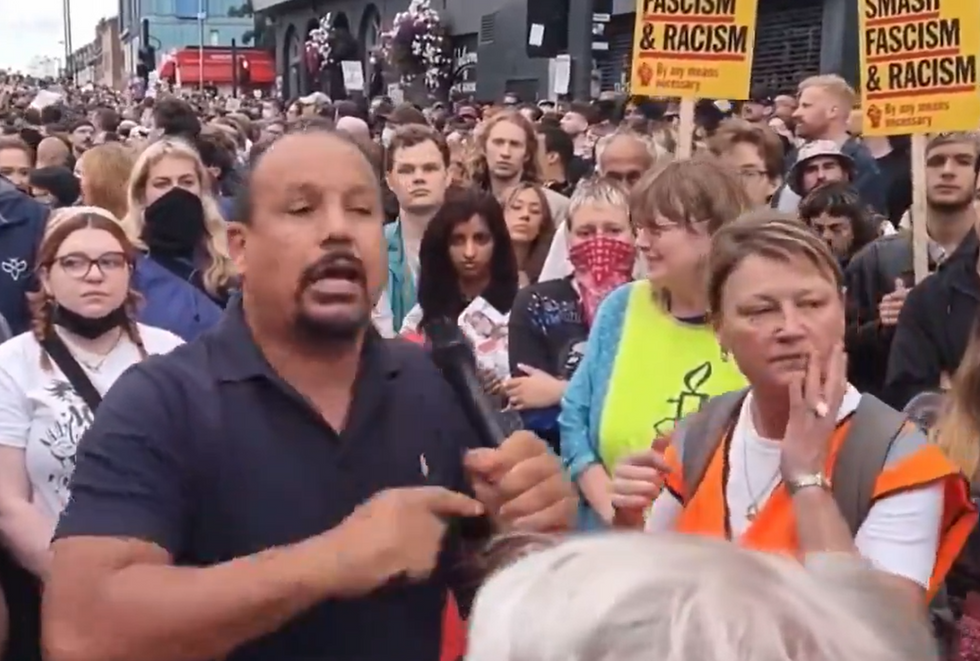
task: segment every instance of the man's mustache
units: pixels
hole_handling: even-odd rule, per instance
[[[305,289],[320,280],[331,277],[352,277],[361,284],[366,286],[366,273],[363,262],[350,250],[339,250],[324,254],[321,258],[304,270],[301,276],[300,283],[301,289]]]

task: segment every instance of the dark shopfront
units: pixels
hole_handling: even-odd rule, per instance
[[[839,72],[854,83],[857,69],[857,18],[854,0],[759,0],[753,83],[774,91],[792,89],[804,77],[822,72]],[[432,6],[443,15],[452,28],[457,91],[471,93],[480,100],[497,100],[507,91],[518,92],[522,98],[549,96],[549,61],[528,58],[525,51],[527,2],[536,0],[432,0]],[[406,9],[410,0],[252,0],[256,9],[267,11],[274,20],[277,47],[276,60],[284,97],[295,97],[321,87],[323,81],[308,71],[303,44],[320,17],[330,11],[335,25],[347,26],[357,43],[358,56],[369,70],[370,51],[378,44],[382,26],[389,27],[396,13]],[[608,29],[610,51],[596,54],[594,65],[604,90],[624,88],[624,73],[629,71],[634,14],[635,0],[614,0],[614,10]]]

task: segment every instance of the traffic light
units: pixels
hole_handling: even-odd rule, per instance
[[[156,69],[156,50],[151,46],[142,46],[138,51],[137,75],[147,81],[150,73]]]
[[[238,78],[240,83],[243,87],[250,85],[251,79],[250,65],[248,59],[244,57],[239,59],[239,67]]]
[[[136,70],[138,76],[144,80],[144,83],[148,83],[149,73],[156,69],[156,51],[150,44],[149,18],[143,18],[141,22],[140,41],[140,47],[138,53],[138,60]]]

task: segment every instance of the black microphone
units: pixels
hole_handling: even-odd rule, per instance
[[[499,447],[510,433],[522,428],[519,416],[511,412],[501,412],[493,403],[485,391],[478,373],[476,360],[472,346],[455,321],[448,319],[435,319],[427,322],[422,330],[430,344],[433,359],[454,391],[469,421],[479,435],[480,445],[487,447]]]

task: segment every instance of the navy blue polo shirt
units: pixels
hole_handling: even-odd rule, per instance
[[[275,374],[252,339],[239,304],[233,303],[220,323],[198,339],[164,356],[154,356],[132,368],[110,389],[79,449],[70,502],[60,521],[56,537],[89,536],[129,537],[149,541],[166,549],[179,565],[206,566],[309,538],[335,526],[373,494],[391,487],[434,485],[470,492],[461,461],[467,444],[477,438],[448,385],[423,349],[398,340],[384,340],[372,332],[364,347],[347,427],[338,435],[302,396]],[[442,616],[447,590],[460,582],[459,539],[451,534],[445,557],[429,582],[387,587],[364,598],[326,601],[264,638],[246,645],[228,657],[229,661],[388,661],[395,659],[438,661]]]

